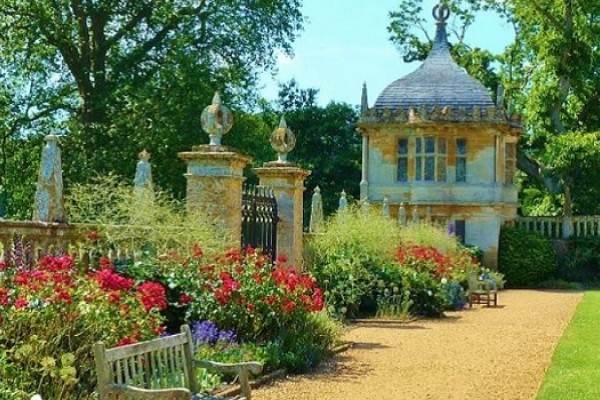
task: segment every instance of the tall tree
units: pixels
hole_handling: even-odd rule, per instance
[[[113,171],[123,174],[132,172],[137,152],[146,147],[154,154],[153,160],[168,168],[178,152],[200,141],[199,115],[216,90],[221,90],[231,106],[248,105],[256,87],[258,71],[274,69],[277,53],[291,53],[291,45],[303,23],[299,0],[41,0],[4,0],[0,4],[0,56],[3,82],[14,88],[11,101],[15,104],[15,96],[28,96],[31,101],[9,111],[13,120],[19,120],[14,135],[30,134],[39,128],[30,122],[53,123],[50,129],[68,134],[63,140],[66,181],[80,181],[94,172],[102,173]]]

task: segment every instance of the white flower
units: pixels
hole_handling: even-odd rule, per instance
[[[447,279],[446,278],[442,278],[441,281],[442,284],[446,284],[447,283]]]
[[[38,394],[36,394],[32,396],[31,399],[32,400],[42,400],[42,397]]]
[[[429,296],[432,296],[433,294],[431,290],[428,290],[427,293]]]

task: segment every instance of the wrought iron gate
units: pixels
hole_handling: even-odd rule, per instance
[[[273,190],[260,186],[248,186],[243,187],[242,202],[242,221],[241,244],[243,249],[249,246],[262,249],[263,254],[267,255],[274,261],[276,257],[278,216],[276,199]]]

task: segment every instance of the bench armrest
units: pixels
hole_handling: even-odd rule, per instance
[[[118,398],[122,398],[130,400],[192,400],[192,394],[189,390],[184,388],[164,389],[144,389],[133,386],[112,384],[107,387],[107,395],[118,395]]]
[[[228,363],[220,363],[207,360],[193,359],[195,366],[203,368],[212,369],[224,372],[237,374],[239,377],[239,381],[241,388],[241,392],[246,400],[251,400],[251,387],[249,381],[249,373],[258,374],[262,371],[263,367],[262,363],[254,362]]]
[[[244,370],[252,372],[254,374],[259,374],[263,368],[263,364],[256,362],[225,363],[216,362],[207,360],[194,359],[194,364],[198,367],[217,370],[224,372],[230,373],[234,373],[238,374],[240,371]]]

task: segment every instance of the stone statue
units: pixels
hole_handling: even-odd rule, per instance
[[[418,207],[416,204],[413,208],[412,215],[412,223],[414,223],[415,224],[420,222],[420,216],[418,211]]]
[[[141,188],[152,190],[152,176],[151,165],[149,162],[150,154],[145,149],[138,154],[139,160],[136,166],[136,171],[134,181],[134,186],[136,190]]]
[[[63,189],[61,155],[57,137],[54,135],[48,135],[45,137],[46,143],[42,150],[41,160],[34,202],[33,220],[47,222],[64,222]]]
[[[407,223],[407,219],[406,210],[404,206],[404,203],[402,202],[399,207],[398,212],[398,221],[400,225],[405,226]]]
[[[383,199],[382,210],[382,215],[385,217],[390,217],[389,200],[389,198],[386,194]]]
[[[313,233],[318,231],[320,226],[323,222],[323,217],[322,198],[320,192],[320,187],[316,186],[312,197],[311,208],[311,213],[309,227],[309,232]]]
[[[342,190],[339,200],[338,211],[341,212],[346,210],[347,206],[347,201],[346,194],[345,190]]]

